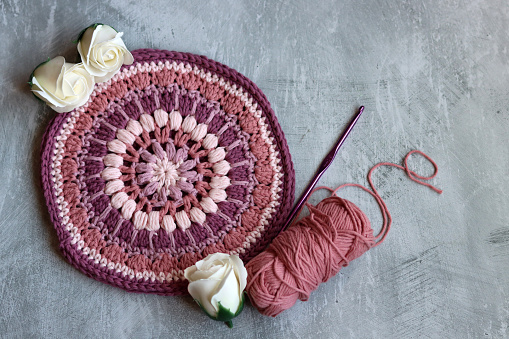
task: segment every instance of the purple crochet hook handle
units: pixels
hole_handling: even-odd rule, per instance
[[[312,180],[304,191],[289,215],[287,220],[285,224],[279,233],[283,232],[292,222],[296,215],[298,213],[319,180],[332,163],[339,150],[353,128],[360,117],[364,110],[364,106],[360,106],[358,112],[351,121],[347,128],[343,133],[331,151],[329,152],[320,165]]]

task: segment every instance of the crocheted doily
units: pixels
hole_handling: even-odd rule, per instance
[[[59,115],[51,121],[44,137],[42,148],[42,181],[48,208],[59,238],[61,250],[70,263],[89,276],[130,291],[172,295],[184,292],[187,285],[182,271],[210,253],[221,252],[239,255],[245,263],[261,252],[278,233],[284,222],[294,198],[294,171],[286,141],[272,109],[264,94],[247,78],[226,66],[201,56],[183,53],[145,49],[133,51],[134,65],[124,67],[108,82],[97,84],[88,103],[69,113]]]

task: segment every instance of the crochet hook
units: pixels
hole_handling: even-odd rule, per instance
[[[289,215],[287,220],[283,227],[279,233],[285,230],[292,222],[296,215],[300,210],[303,205],[307,200],[313,189],[321,177],[329,167],[332,163],[338,152],[341,147],[351,131],[360,117],[364,110],[364,106],[360,106],[358,112],[350,122],[347,128],[343,133],[330,152],[326,156],[323,160],[313,178],[304,191]]]

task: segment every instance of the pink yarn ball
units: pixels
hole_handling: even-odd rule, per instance
[[[392,163],[383,162],[373,166],[367,175],[371,190],[359,184],[344,184],[333,190],[327,187],[319,187],[314,190],[326,189],[332,192],[332,196],[321,201],[316,207],[307,204],[310,215],[295,223],[277,237],[268,248],[253,259],[246,266],[248,277],[247,292],[253,305],[264,315],[275,316],[294,305],[297,300],[307,301],[310,295],[319,285],[338,273],[342,267],[347,266],[350,261],[357,258],[371,248],[383,242],[391,226],[392,218],[386,205],[373,184],[372,173],[381,166],[389,166],[404,170],[410,179],[441,194],[441,190],[423,181],[433,179],[438,173],[437,165],[430,157],[418,150],[413,150],[406,155],[403,166]],[[356,205],[335,195],[338,190],[348,186],[360,188],[375,198],[382,212],[383,224],[378,235],[374,235],[368,218]],[[420,154],[434,166],[434,173],[429,176],[422,176],[411,170],[408,165],[408,158],[415,153]]]
[[[334,196],[322,200],[316,207],[306,204],[311,214],[295,223],[277,237],[267,249],[249,262],[246,266],[248,273],[248,284],[246,289],[252,303],[262,314],[274,317],[283,311],[293,306],[298,299],[306,302],[311,294],[321,283],[325,282],[338,273],[342,267],[347,266],[350,261],[362,255],[376,243],[368,217],[355,205],[350,201]]]

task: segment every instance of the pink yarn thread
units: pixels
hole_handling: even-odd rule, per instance
[[[314,190],[326,189],[332,192],[332,196],[323,200],[315,207],[306,202],[310,215],[293,224],[275,239],[269,247],[245,265],[248,272],[248,282],[246,290],[253,305],[264,315],[275,316],[294,305],[297,300],[307,301],[312,291],[336,274],[351,261],[384,241],[392,223],[392,218],[385,203],[374,186],[372,179],[372,172],[380,166],[391,166],[404,170],[411,180],[428,187],[440,194],[441,190],[423,181],[432,179],[437,175],[438,169],[436,163],[427,155],[417,150],[413,150],[406,155],[403,166],[385,162],[376,165],[368,172],[368,181],[372,190],[358,184],[344,184],[333,190],[327,187],[319,187]],[[354,203],[336,196],[337,191],[346,186],[359,187],[375,198],[381,210],[383,218],[383,226],[375,237],[368,218]],[[408,168],[408,159],[414,152],[421,155],[434,165],[434,173],[430,176],[421,176]]]

